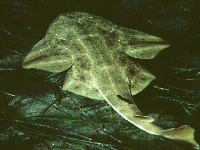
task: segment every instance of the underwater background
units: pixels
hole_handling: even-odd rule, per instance
[[[143,91],[133,97],[138,107],[142,112],[155,118],[155,124],[165,128],[178,127],[185,124],[189,125],[195,129],[195,140],[200,144],[200,30],[200,0],[170,0],[166,1],[160,0],[61,0],[1,0],[0,3],[0,149],[5,150],[57,150],[61,149],[74,150],[94,150],[98,149],[105,150],[188,150],[192,148],[182,143],[151,135],[139,129],[118,115],[106,102],[85,98],[66,91],[62,91],[62,84],[67,71],[57,74],[34,69],[22,69],[22,62],[24,58],[35,44],[44,37],[49,26],[56,17],[62,13],[77,11],[87,12],[93,15],[101,16],[117,25],[148,33],[162,38],[169,42],[171,46],[169,48],[162,51],[152,60],[137,60],[141,64],[149,71],[155,75],[156,79]]]

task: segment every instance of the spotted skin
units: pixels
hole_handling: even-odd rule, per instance
[[[120,115],[125,119],[139,128],[149,133],[156,135],[160,135],[168,138],[187,142],[197,149],[198,145],[194,140],[194,132],[193,128],[186,126],[180,127],[179,131],[174,129],[164,130],[152,123],[154,119],[148,116],[144,116],[134,103],[132,96],[142,91],[151,81],[155,79],[155,76],[153,75],[137,63],[133,61],[132,57],[142,59],[152,59],[162,50],[170,46],[167,42],[158,37],[135,30],[119,27],[111,22],[100,17],[91,15],[87,13],[77,12],[62,14],[55,19],[51,25],[50,25],[45,37],[34,46],[29,54],[25,58],[23,62],[23,68],[34,68],[48,71],[56,73],[69,69],[65,78],[63,86],[63,89],[88,98],[102,100],[106,100],[111,107]],[[180,134],[182,136],[176,136]]]

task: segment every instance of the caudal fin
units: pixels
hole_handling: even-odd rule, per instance
[[[196,149],[199,149],[199,145],[198,144],[194,139],[194,132],[195,130],[189,126],[188,125],[184,125],[178,128],[173,128],[165,130],[163,130],[162,135],[163,136],[170,139],[182,141],[186,142]]]

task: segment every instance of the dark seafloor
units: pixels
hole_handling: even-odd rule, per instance
[[[104,17],[105,18],[120,26],[142,31],[165,39],[171,44],[170,48],[164,50],[153,60],[137,60],[146,68],[157,77],[146,89],[133,98],[141,111],[156,118],[155,123],[164,128],[178,127],[182,125],[187,124],[195,129],[195,140],[200,143],[200,65],[200,0],[144,0],[140,1],[136,0],[0,0],[0,150],[49,150],[94,150],[98,149],[107,150],[188,150],[192,148],[182,143],[151,135],[137,128],[122,118],[115,112],[110,107],[106,102],[88,99],[62,90],[62,83],[66,72],[55,74],[43,71],[33,69],[27,70],[22,68],[22,63],[23,59],[26,55],[37,42],[44,37],[50,23],[60,14],[75,11],[81,11]]]

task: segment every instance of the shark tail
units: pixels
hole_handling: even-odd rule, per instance
[[[163,136],[170,139],[186,142],[187,143],[196,149],[199,149],[199,147],[198,143],[194,140],[194,131],[195,131],[194,129],[187,125],[184,125],[178,128],[173,128],[165,130],[162,131],[162,136]]]

